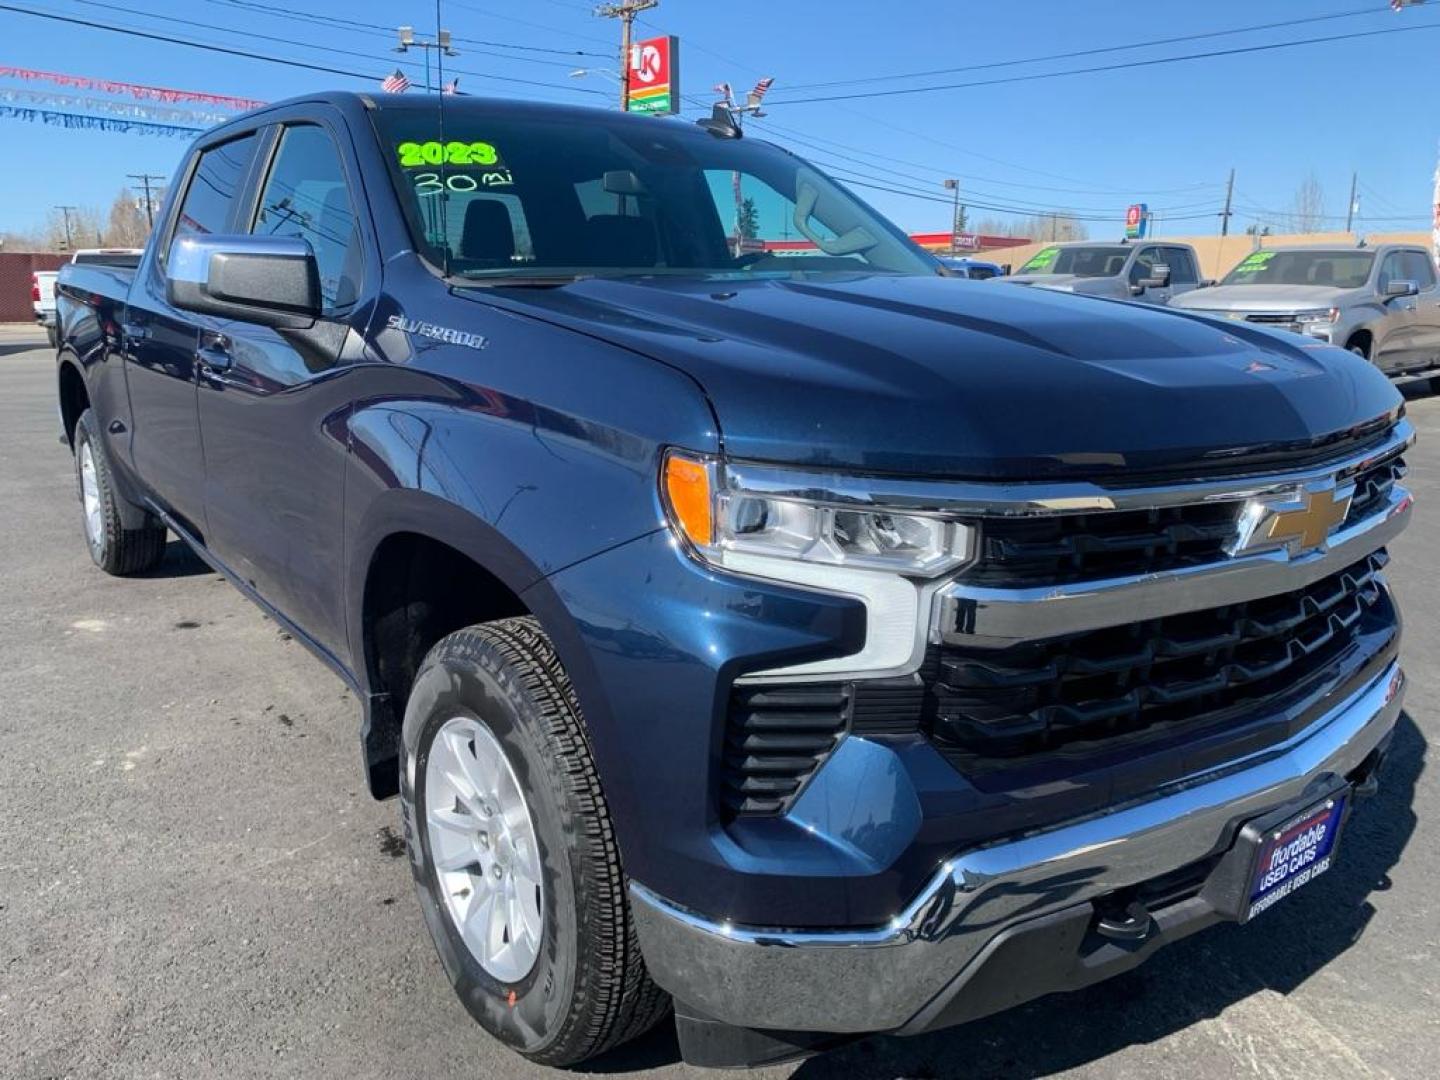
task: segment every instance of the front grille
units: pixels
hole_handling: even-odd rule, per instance
[[[1168,572],[1224,559],[1226,546],[1236,537],[1241,501],[1227,501],[1148,509],[986,520],[981,524],[980,557],[964,579],[971,584],[993,587],[1069,584],[1097,579]],[[1396,481],[1406,473],[1403,459],[1393,457],[1359,472],[1346,526],[1360,521],[1382,509]]]
[[[994,650],[940,646],[934,684],[926,689],[934,741],[964,768],[981,770],[1137,733],[1203,720],[1242,705],[1253,710],[1298,690],[1320,676],[1360,633],[1362,621],[1382,596],[1377,576],[1387,559],[1383,550],[1305,589],[1203,611],[1159,618],[1124,626]]]
[[[736,685],[731,692],[722,760],[722,803],[732,815],[781,814],[843,735],[849,720],[851,688],[843,684],[790,684],[786,685]]]
[[[988,586],[1070,583],[1101,578],[1166,571],[1223,559],[1225,545],[1236,537],[1239,503],[1227,502],[1130,511],[986,520],[981,527],[980,558],[965,580]]]
[[[1287,327],[1298,327],[1300,321],[1294,313],[1251,313],[1244,316],[1245,321],[1261,325]]]
[[[1344,524],[1348,526],[1360,522],[1378,512],[1385,506],[1396,483],[1406,475],[1407,467],[1402,458],[1395,457],[1362,470],[1356,477],[1354,494]]]

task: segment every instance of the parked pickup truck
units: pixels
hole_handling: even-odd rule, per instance
[[[1163,305],[1201,285],[1198,257],[1191,246],[1178,243],[1125,242],[1110,244],[1081,242],[1050,245],[1032,256],[1015,274],[1004,279],[1007,283],[1037,286],[1053,290]]]
[[[373,794],[397,795],[421,912],[455,990],[480,1025],[537,1062],[576,1064],[674,1014],[685,1058],[711,1066],[783,1061],[871,1032],[928,1032],[1129,969],[1160,945],[1219,921],[1263,917],[1268,934],[1306,935],[1307,882],[1346,864],[1342,825],[1376,784],[1402,701],[1398,617],[1383,574],[1387,546],[1411,516],[1402,458],[1413,432],[1389,380],[1340,350],[1197,316],[947,278],[905,235],[806,162],[712,117],[707,125],[506,100],[332,94],[265,107],[205,134],[187,157],[138,269],[71,266],[61,274],[58,400],[93,561],[115,575],[154,567],[174,533],[334,670],[362,700],[361,754]],[[763,226],[811,240],[804,257],[747,250],[732,236],[737,182]]]
[[[1175,307],[1299,333],[1343,347],[1366,358],[1390,375],[1414,374],[1440,367],[1440,289],[1431,255],[1420,245],[1384,245],[1372,248],[1340,247],[1286,247],[1257,250],[1244,257],[1219,285],[1175,300]]]
[[[59,339],[56,318],[56,306],[55,287],[59,271],[50,271],[33,271],[31,275],[31,301],[36,322],[46,333],[47,339],[52,348],[58,347]]]

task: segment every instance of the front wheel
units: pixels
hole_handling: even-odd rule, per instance
[[[528,1058],[549,1065],[574,1065],[643,1032],[666,1014],[669,999],[650,980],[636,941],[618,849],[575,695],[548,638],[531,617],[474,626],[446,637],[431,650],[417,675],[406,709],[401,799],[412,870],[425,921],[455,991],[474,1018],[490,1033]]]

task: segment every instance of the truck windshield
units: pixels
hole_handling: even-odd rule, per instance
[[[754,138],[724,139],[681,121],[508,110],[462,99],[445,105],[443,140],[436,110],[385,106],[372,113],[417,250],[450,277],[481,284],[496,280],[648,275],[757,275],[855,271],[934,275],[938,265],[894,226],[799,158]]]
[[[1023,265],[1019,274],[1067,274],[1083,277],[1107,277],[1118,276],[1123,270],[1131,249],[1124,246],[1099,246],[1065,247],[1052,246],[1041,250]]]
[[[1374,252],[1354,250],[1322,251],[1262,251],[1251,252],[1222,281],[1222,285],[1308,285],[1352,289],[1364,286],[1369,277],[1374,260]]]

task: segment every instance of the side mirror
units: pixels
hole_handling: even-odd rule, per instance
[[[1162,288],[1168,285],[1170,281],[1171,269],[1167,264],[1154,264],[1150,271],[1151,276],[1138,282],[1142,289],[1155,288]]]
[[[1381,294],[1388,300],[1414,296],[1419,294],[1419,286],[1417,281],[1403,279],[1388,281]]]
[[[1209,288],[1214,287],[1218,284],[1216,279],[1202,279],[1198,284],[1197,288]]]
[[[172,246],[166,268],[167,300],[178,309],[277,328],[310,329],[321,312],[322,303],[317,262],[308,243],[300,238],[241,236],[183,236]]]

